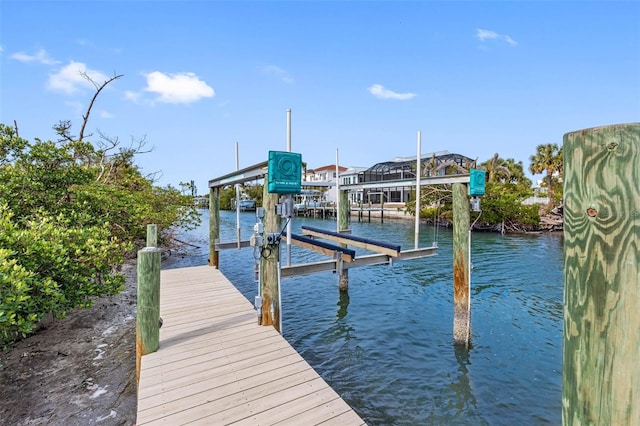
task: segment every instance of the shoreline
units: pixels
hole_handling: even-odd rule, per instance
[[[11,345],[8,351],[0,352],[0,406],[3,422],[18,426],[41,424],[64,425],[131,425],[136,423],[137,403],[135,376],[135,325],[137,282],[137,262],[129,260],[122,267],[121,273],[126,277],[125,289],[116,296],[97,298],[90,308],[73,311],[63,319],[49,319],[41,322],[38,331],[24,339]]]

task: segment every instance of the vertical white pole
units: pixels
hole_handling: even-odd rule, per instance
[[[291,109],[287,109],[286,111],[287,115],[287,151],[291,153]]]
[[[415,212],[415,237],[414,248],[418,250],[419,244],[419,228],[421,205],[421,194],[420,190],[421,182],[421,133],[422,132],[418,131],[417,136],[417,149],[416,172],[416,189]]]
[[[235,186],[236,192],[236,214],[237,236],[237,248],[240,249],[241,247],[241,238],[240,215],[240,185],[238,182]],[[235,149],[236,171],[240,170],[239,169],[239,148],[237,140],[235,144]]]
[[[287,235],[286,240],[286,249],[287,265],[290,266],[291,264],[291,220],[287,221],[286,231]],[[287,117],[287,152],[291,152],[291,109],[286,109]],[[290,194],[289,197],[293,197]],[[282,327],[280,330],[282,331]]]
[[[336,150],[336,186],[335,184],[336,192],[335,191],[336,199],[336,226],[337,232],[340,232],[340,227],[338,218],[338,214],[340,207],[339,202],[340,204],[340,197],[339,170],[339,151],[337,147]]]

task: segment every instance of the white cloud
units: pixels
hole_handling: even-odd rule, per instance
[[[109,119],[114,117],[114,115],[108,111],[104,110],[100,110],[98,113],[101,118],[104,118]]]
[[[137,103],[140,98],[141,94],[140,92],[129,91],[125,91],[125,92],[124,96],[126,100],[133,101],[131,102]]]
[[[273,65],[266,65],[261,70],[267,74],[272,75],[278,78],[282,81],[286,83],[292,83],[296,81],[290,76],[288,72],[281,68],[277,66]]]
[[[386,89],[382,85],[378,84],[374,84],[367,89],[371,94],[380,99],[387,99],[406,100],[411,99],[417,95],[413,93],[399,93]]]
[[[168,103],[188,103],[195,102],[201,99],[215,96],[214,89],[209,86],[195,74],[190,72],[173,74],[167,74],[157,71],[145,75],[147,82],[147,87],[143,90],[158,94],[156,101]],[[133,93],[129,93],[125,96],[132,99],[138,96]]]
[[[48,85],[48,89],[68,94],[72,94],[83,89],[95,89],[95,85],[84,77],[85,74],[94,82],[99,85],[106,81],[110,78],[99,71],[88,69],[84,63],[71,61],[70,63],[59,70],[55,73],[49,76]]]
[[[10,57],[21,62],[28,63],[34,62],[46,65],[55,65],[60,63],[60,61],[55,60],[49,56],[48,51],[41,49],[32,55],[22,52],[15,53]]]
[[[508,35],[500,34],[490,30],[482,29],[476,29],[476,37],[480,42],[484,42],[487,40],[492,40],[496,39],[501,40],[515,47],[518,43]]]
[[[483,42],[488,39],[494,39],[498,38],[498,34],[496,32],[488,30],[481,29],[477,29],[476,33],[476,37],[482,42]]]
[[[505,35],[504,34],[503,38],[507,43],[513,46],[516,46],[518,43],[509,36]]]

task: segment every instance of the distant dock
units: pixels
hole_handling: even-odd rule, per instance
[[[160,331],[160,347],[158,351],[142,357],[138,397],[137,425],[169,424],[174,425],[194,424],[213,425],[365,425],[363,421],[349,406],[309,365],[272,326],[257,326],[257,318],[253,307],[220,271],[208,266],[193,267],[161,271],[160,312],[164,323]]]

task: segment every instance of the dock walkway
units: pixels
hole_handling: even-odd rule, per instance
[[[138,397],[137,425],[183,425],[187,424],[216,425],[359,425],[366,424],[289,344],[272,326],[258,326],[254,308],[219,270],[207,266],[161,270],[160,312],[163,319],[163,325],[160,331],[160,347],[158,351],[142,357]]]

